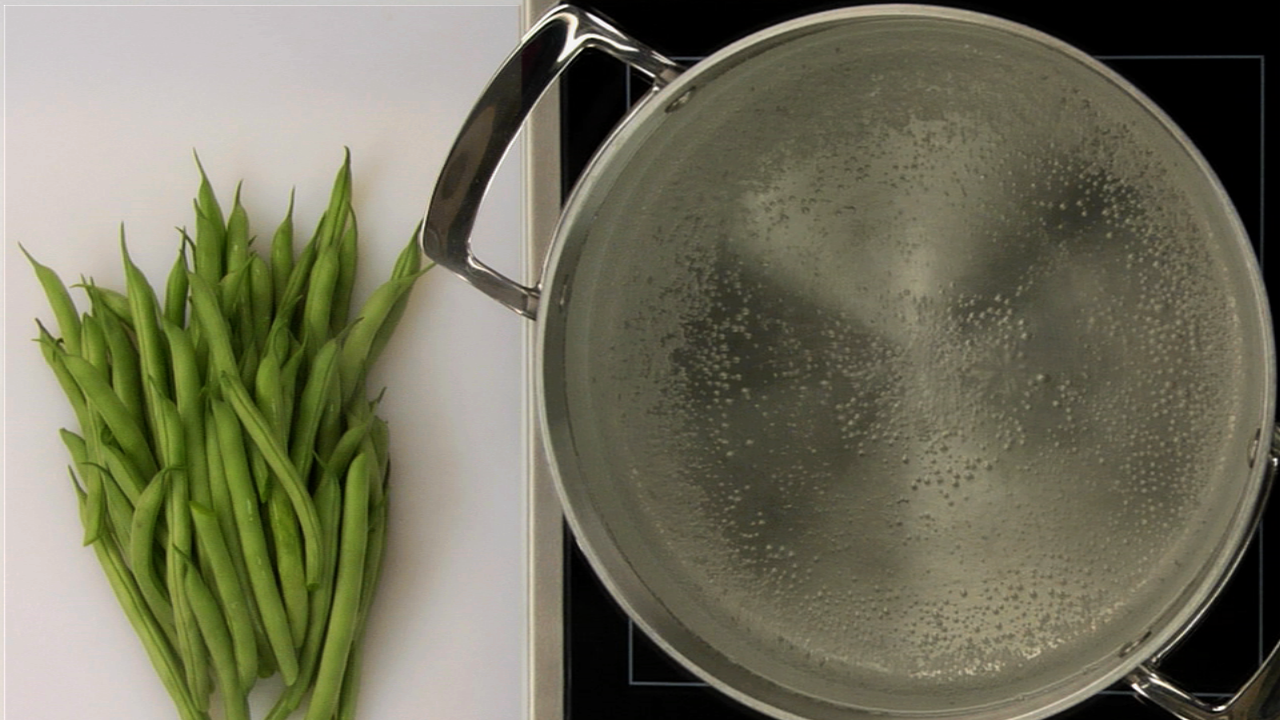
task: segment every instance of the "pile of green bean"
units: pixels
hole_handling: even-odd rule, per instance
[[[313,237],[295,256],[292,199],[265,258],[255,251],[239,189],[225,218],[202,166],[195,208],[195,237],[182,230],[178,255],[160,297],[132,261],[120,233],[127,285],[123,294],[84,280],[89,310],[82,315],[55,271],[29,258],[53,309],[61,338],[39,326],[39,345],[74,410],[81,433],[63,430],[87,546],[91,545],[182,720],[207,720],[215,687],[227,720],[249,719],[248,693],[258,680],[279,673],[285,684],[266,720],[284,720],[307,700],[306,720],[352,719],[362,656],[360,643],[384,553],[387,517],[388,429],[364,391],[367,372],[386,344],[424,267],[414,238],[401,252],[389,277],[352,316],[352,290],[357,260],[357,225],[351,205],[351,156],[347,153]]]

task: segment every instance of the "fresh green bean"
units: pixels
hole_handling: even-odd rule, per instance
[[[290,443],[290,458],[299,475],[305,478],[309,472],[314,454],[315,442],[327,405],[331,400],[334,388],[338,382],[340,343],[336,337],[326,342],[320,349],[311,365],[309,375],[300,395]]]
[[[141,595],[166,637],[172,639],[176,637],[173,609],[167,592],[157,574],[154,553],[156,545],[156,528],[168,495],[168,480],[170,472],[166,469],[157,473],[137,501],[130,530],[129,563]]]
[[[86,313],[81,320],[82,339],[81,356],[104,373],[109,375],[110,371],[109,351],[105,335],[98,318]]]
[[[271,569],[271,561],[258,509],[258,502],[250,472],[241,434],[241,426],[231,408],[223,402],[214,400],[212,404],[225,476],[253,593],[275,659],[286,684],[293,684],[297,678],[298,668],[288,618]]]
[[[374,291],[366,301],[352,323],[341,352],[340,371],[343,389],[343,397],[349,400],[363,383],[369,367],[376,358],[373,354],[375,342],[380,330],[392,316],[400,298],[406,297],[416,281],[427,270],[423,269],[409,276],[389,280]]]
[[[247,695],[238,670],[237,662],[228,625],[213,594],[189,559],[183,557],[185,588],[198,629],[208,650],[223,702],[224,720],[249,720],[250,716]]]
[[[371,505],[370,516],[369,536],[356,629],[341,687],[337,717],[338,720],[355,720],[359,683],[362,672],[364,653],[363,639],[376,588],[381,575],[387,539],[388,506],[384,495],[376,504]]]
[[[230,405],[249,437],[259,449],[289,498],[297,516],[303,537],[307,585],[314,586],[318,581],[322,557],[320,541],[321,534],[315,509],[304,483],[297,469],[290,461],[287,453],[271,432],[269,424],[251,400],[247,392],[233,376],[223,375],[222,389]]]
[[[79,355],[81,334],[80,315],[66,287],[54,270],[37,262],[20,243],[19,248],[32,266],[54,313],[60,332],[68,350]]]
[[[313,235],[312,240],[305,245],[293,265],[283,293],[276,298],[277,306],[277,316],[287,318],[291,323],[291,328],[296,334],[300,334],[300,328],[294,327],[292,321],[299,304],[305,301],[307,286],[317,255],[317,246]]]
[[[298,403],[298,382],[302,364],[305,359],[305,349],[300,344],[288,358],[281,367],[280,378],[281,387],[284,394],[284,401],[281,415],[282,439],[287,442],[293,425]],[[300,472],[300,476],[306,479],[307,475]]]
[[[338,567],[326,636],[307,713],[306,720],[329,720],[336,712],[342,681],[356,628],[363,585],[365,557],[368,539],[369,509],[369,488],[372,458],[362,452],[353,461],[347,472],[343,495],[343,506]]]
[[[189,271],[186,254],[187,243],[185,229],[182,233],[184,241],[180,243],[178,256],[167,278],[163,317],[168,322],[178,327],[185,326],[186,301],[188,286],[188,280],[187,275]]]
[[[197,708],[183,679],[182,667],[165,633],[149,610],[118,546],[112,538],[104,537],[93,545],[97,557],[121,606],[142,643],[152,664],[175,704],[182,720],[209,720],[208,715]],[[82,490],[75,486],[83,519],[86,499]]]
[[[371,413],[366,417],[353,420],[340,438],[333,451],[326,459],[325,463],[328,467],[337,469],[347,467],[371,431],[373,424],[373,418]]]
[[[240,200],[241,191],[243,182],[237,184],[234,195],[232,209],[227,218],[225,241],[226,241],[226,256],[225,267],[229,269],[242,267],[249,259],[249,221],[247,213]]]
[[[91,461],[94,457],[93,449],[87,442],[88,454],[84,463],[76,463],[85,475],[86,506],[87,510],[82,521],[84,532],[82,544],[86,546],[91,545],[103,535],[106,518],[106,498],[104,485],[99,468]],[[91,417],[87,431],[92,439],[99,433],[97,417]],[[93,444],[98,445],[96,439]]]
[[[120,450],[109,444],[103,444],[101,448],[104,462],[111,476],[130,502],[136,506],[141,494],[147,486],[147,482],[124,456]]]
[[[220,528],[218,519],[214,511],[194,500],[190,506],[195,532],[203,558],[207,561],[222,608],[228,622],[228,628],[241,687],[249,689],[257,679],[258,667],[258,651],[254,631],[255,621],[232,555]]]
[[[312,271],[303,308],[303,329],[302,342],[314,354],[323,342],[330,337],[330,323],[335,293],[340,272],[340,260],[338,250],[335,246],[329,249],[321,248]]]
[[[202,276],[193,273],[189,275],[190,297],[194,320],[198,322],[208,346],[211,366],[208,371],[214,378],[226,373],[238,374],[239,369],[232,346],[230,331],[225,318],[220,310],[215,292],[212,287]]]
[[[352,177],[349,147],[344,149],[344,161],[335,178],[331,192],[328,206],[322,217],[317,233],[317,241],[322,251],[337,242],[346,226],[347,218],[347,211],[351,204]]]
[[[83,392],[70,372],[66,369],[64,359],[67,355],[67,350],[58,343],[38,319],[37,322],[39,333],[37,338],[42,354],[67,398],[82,428],[87,426],[90,415],[86,399]]]
[[[196,216],[195,263],[195,273],[201,276],[210,286],[215,287],[223,275],[226,242],[225,238],[226,230],[221,209],[218,203],[210,183],[197,155],[195,159],[201,179],[197,198],[194,203]]]
[[[75,286],[84,290],[89,297],[94,308],[103,307],[110,309],[127,329],[128,328],[131,332],[134,328],[133,314],[127,296],[117,291],[96,285],[90,279]]]
[[[159,310],[154,291],[144,275],[132,261],[127,248],[122,227],[120,233],[120,247],[125,270],[127,295],[132,313],[134,329],[138,345],[143,392],[150,414],[149,419],[154,427],[158,422],[156,407],[159,397],[169,397],[169,363],[159,323]]]
[[[248,262],[246,261],[237,266],[227,268],[227,272],[215,287],[219,302],[219,307],[231,327],[237,327],[232,319],[237,317],[248,303],[249,277],[249,269]],[[243,338],[241,335],[232,334],[233,339]]]
[[[287,498],[278,487],[272,487],[268,494],[267,503],[268,523],[275,550],[276,565],[280,588],[292,633],[294,648],[301,648],[304,642],[307,624],[308,594],[303,559],[303,548],[296,518]]]
[[[187,468],[192,497],[198,501],[206,504],[210,502],[208,467],[205,455],[204,428],[204,391],[200,364],[189,333],[164,318],[161,323],[173,365],[173,376],[176,406],[183,433],[183,442],[187,451]]]
[[[266,262],[256,253],[249,258],[250,318],[253,328],[253,336],[256,346],[264,347],[271,329],[274,311],[274,293],[272,282],[271,271]]]
[[[316,488],[314,498],[325,542],[325,561],[320,584],[310,594],[307,635],[299,657],[299,682],[285,689],[264,720],[284,720],[298,708],[306,692],[310,690],[323,646],[332,600],[337,565],[339,532],[341,527],[342,499],[338,474],[326,468],[322,473]]]
[[[348,224],[340,236],[338,244],[338,276],[334,291],[330,322],[330,332],[336,334],[345,326],[348,320],[358,264],[358,237],[357,220],[349,201],[345,210],[348,220]]]
[[[82,358],[64,354],[61,359],[63,365],[81,389],[88,404],[103,419],[119,445],[126,455],[144,475],[153,475],[157,468],[144,432],[138,423],[138,419],[129,414],[124,404],[113,392],[104,374]]]
[[[118,316],[108,307],[94,302],[94,313],[99,319],[108,346],[110,357],[110,374],[112,387],[133,416],[141,418],[146,417],[144,391],[142,386],[140,360],[137,351]]]
[[[370,367],[406,308],[410,289],[424,269],[416,238],[399,253],[389,281],[375,291],[348,324],[358,259],[359,230],[352,198],[351,153],[347,149],[319,223],[295,260],[293,250],[295,193],[272,239],[269,259],[254,252],[239,183],[226,220],[199,158],[194,239],[180,228],[180,245],[159,299],[119,235],[127,292],[119,293],[80,277],[90,308],[82,316],[56,273],[27,256],[58,320],[61,339],[39,324],[38,343],[78,419],[80,434],[63,430],[85,533],[183,720],[208,720],[215,683],[227,720],[249,720],[246,695],[258,678],[280,673],[285,684],[267,720],[283,720],[310,695],[309,720],[351,720],[363,655],[361,647],[386,538],[387,432],[374,402],[358,397]]]
[[[285,411],[285,393],[281,383],[281,370],[278,357],[269,350],[259,361],[255,382],[255,399],[273,432],[282,443],[287,443],[288,429],[283,423]]]
[[[270,251],[271,269],[274,300],[278,303],[283,299],[293,264],[293,215],[295,196],[295,192],[291,190],[286,214],[274,233]],[[280,311],[280,306],[276,304],[276,313]]]
[[[62,429],[59,434],[74,463],[86,476],[93,475],[99,477],[105,501],[107,517],[110,521],[112,530],[127,546],[129,539],[130,527],[134,511],[134,500],[121,489],[127,483],[114,478],[109,466],[91,459],[89,447],[84,438],[66,429]],[[105,447],[96,447],[100,455]],[[101,527],[94,532],[101,533]],[[101,512],[95,508],[95,512]]]
[[[267,677],[275,671],[276,665],[270,643],[252,591],[252,585],[244,552],[242,547],[234,509],[223,466],[217,430],[212,408],[208,407],[205,418],[206,450],[205,454],[209,470],[211,507],[218,522],[220,530],[242,588],[246,588],[245,598],[253,624],[260,677]]]

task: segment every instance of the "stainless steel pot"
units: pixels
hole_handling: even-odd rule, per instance
[[[432,196],[421,239],[427,254],[537,325],[536,379],[544,437],[567,516],[594,569],[639,625],[693,672],[747,705],[780,718],[958,717],[1038,719],[1070,706],[1121,679],[1186,720],[1280,718],[1280,662],[1276,651],[1238,697],[1212,709],[1177,689],[1154,669],[1222,588],[1257,521],[1276,462],[1274,341],[1260,274],[1241,224],[1212,171],[1170,119],[1122,78],[1055,38],[994,17],[935,7],[890,5],[839,9],[783,23],[728,46],[689,69],[681,68],[597,17],[564,5],[547,14],[500,69],[465,125]],[[525,288],[474,258],[468,238],[488,180],[536,98],[580,52],[601,49],[653,77],[654,87],[596,155],[567,203],[539,284]]]

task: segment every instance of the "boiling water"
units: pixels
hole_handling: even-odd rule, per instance
[[[610,188],[588,227],[566,311],[565,393],[591,507],[661,600],[734,661],[830,681],[871,705],[912,709],[979,705],[1057,682],[1141,635],[1180,595],[1219,544],[1224,520],[1238,501],[1259,400],[1246,394],[1248,338],[1235,297],[1230,225],[1207,216],[1196,195],[1204,183],[1167,131],[1110,85],[1082,70],[1048,80],[1015,46],[981,53],[946,35],[861,42],[858,56],[838,38],[815,38],[800,50],[774,51],[700,88]]]

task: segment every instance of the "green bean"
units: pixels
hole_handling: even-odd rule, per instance
[[[109,354],[107,342],[99,320],[90,314],[85,314],[81,320],[82,337],[81,356],[103,372],[109,374],[110,370]]]
[[[216,286],[223,274],[226,242],[225,238],[226,230],[221,209],[197,155],[195,159],[201,178],[197,199],[195,201],[196,226],[195,255],[195,273],[199,275],[211,286]]]
[[[337,474],[327,469],[322,472],[314,494],[314,498],[325,542],[325,561],[320,583],[310,594],[307,635],[299,657],[299,681],[285,690],[264,720],[284,720],[298,708],[305,693],[310,690],[324,641],[331,604],[337,565],[339,532],[341,524],[342,506],[341,490]]]
[[[372,457],[362,452],[353,461],[347,473],[343,496],[343,506],[338,567],[334,587],[334,594],[325,640],[305,720],[329,720],[336,711],[342,681],[356,628],[362,592],[369,520],[369,488]]]
[[[316,439],[326,407],[332,396],[332,391],[339,379],[338,375],[340,344],[338,338],[332,338],[322,346],[312,362],[307,380],[300,395],[290,443],[290,457],[300,476],[307,477],[312,461]]]
[[[99,539],[104,531],[104,522],[106,518],[106,494],[100,470],[91,461],[94,457],[94,448],[99,442],[95,439],[100,432],[97,418],[91,416],[89,426],[86,430],[89,434],[92,444],[87,441],[88,454],[83,464],[77,463],[84,473],[85,479],[84,485],[87,498],[85,518],[82,522],[84,531],[82,545],[89,546]]]
[[[307,624],[308,594],[303,561],[303,548],[296,518],[287,498],[278,487],[273,487],[268,494],[267,502],[268,522],[275,550],[277,573],[295,648],[300,648],[304,642]]]
[[[111,385],[131,414],[140,418],[145,417],[145,408],[144,391],[142,386],[140,360],[137,351],[118,316],[108,307],[95,302],[94,313],[99,319],[109,349]]]
[[[255,643],[258,649],[258,669],[261,677],[266,677],[273,673],[276,667],[269,640],[254,597],[246,559],[242,547],[234,509],[223,466],[216,425],[212,408],[208,407],[205,419],[206,455],[209,470],[211,507],[218,522],[222,537],[230,555],[242,588],[248,588],[244,597],[253,621]]]
[[[339,250],[335,247],[330,249],[321,248],[312,271],[303,308],[303,326],[302,343],[314,354],[320,346],[330,335],[330,322],[335,294],[340,272]]]
[[[117,291],[95,285],[90,279],[75,286],[84,290],[91,300],[93,307],[105,307],[111,310],[126,328],[132,331],[134,327],[133,314],[127,296]]]
[[[162,318],[162,327],[173,364],[173,373],[176,407],[188,456],[186,462],[192,497],[203,503],[210,503],[208,470],[205,455],[203,394],[202,375],[197,355],[189,333],[167,320]]]
[[[249,259],[249,222],[247,214],[240,200],[242,182],[237,184],[234,195],[232,209],[227,219],[225,240],[226,244],[226,256],[225,267],[229,269],[242,267]]]
[[[339,697],[338,720],[354,720],[364,656],[363,638],[376,588],[381,574],[387,539],[388,506],[384,496],[376,504],[371,505],[369,536],[356,629]]]
[[[215,400],[212,404],[225,476],[252,590],[275,659],[286,684],[294,684],[298,671],[289,622],[271,568],[271,561],[259,513],[256,492],[253,486],[242,438],[240,424],[231,408],[223,402]]]
[[[39,324],[38,343],[79,420],[79,433],[63,431],[87,543],[91,544],[183,720],[207,720],[216,683],[227,720],[248,720],[247,694],[258,678],[279,672],[285,684],[267,719],[283,720],[310,695],[309,719],[349,720],[356,704],[364,634],[386,538],[387,432],[373,402],[356,396],[407,304],[411,287],[424,270],[416,236],[398,255],[390,281],[374,292],[348,324],[358,260],[359,228],[352,202],[351,155],[347,149],[319,223],[295,260],[293,249],[295,192],[272,239],[269,260],[255,252],[239,183],[226,220],[198,156],[200,187],[195,200],[194,238],[179,228],[180,244],[160,297],[132,259],[121,228],[120,244],[127,285],[123,294],[80,278],[91,307],[81,316],[59,276],[27,255],[57,317],[61,339]]]
[[[174,326],[181,327],[185,324],[186,300],[188,285],[187,275],[189,271],[186,254],[187,241],[186,232],[182,230],[183,240],[180,244],[178,256],[168,276],[166,287],[163,318]]]
[[[295,197],[295,192],[291,190],[286,214],[274,233],[270,251],[271,269],[274,301],[279,302],[283,299],[293,264],[293,213]],[[276,312],[279,312],[280,306],[276,305]]]
[[[80,315],[75,306],[66,287],[54,270],[37,262],[20,243],[19,248],[32,266],[54,313],[63,340],[70,352],[79,354],[81,337]]]
[[[130,502],[136,506],[141,494],[145,489],[147,482],[124,456],[121,451],[109,444],[105,444],[101,448],[104,462],[111,476]]]
[[[261,410],[274,434],[283,443],[287,442],[289,428],[283,423],[285,412],[285,392],[281,384],[281,370],[278,357],[269,350],[259,361],[254,387],[256,403]]]
[[[325,463],[328,467],[336,469],[347,467],[372,429],[374,417],[370,414],[362,419],[354,419],[339,440],[331,454],[327,457]]]
[[[312,240],[306,244],[293,265],[283,294],[276,298],[277,306],[277,316],[292,319],[297,310],[298,304],[304,302],[306,295],[307,284],[317,256],[317,248],[314,235]],[[291,325],[291,329],[300,335],[299,329]]]
[[[176,638],[176,633],[172,604],[156,572],[154,555],[157,524],[168,496],[168,479],[170,472],[167,468],[157,473],[137,501],[130,530],[129,556],[132,572],[141,594],[160,627],[168,638]]]
[[[62,363],[81,390],[88,404],[104,421],[125,454],[144,475],[153,475],[157,468],[145,435],[136,418],[129,414],[123,402],[113,392],[103,373],[81,358],[63,354]]]
[[[228,624],[213,594],[189,559],[184,557],[185,590],[190,602],[196,624],[208,650],[223,702],[224,720],[249,720],[250,715],[247,695],[239,673]]]
[[[65,366],[64,358],[68,355],[67,350],[58,343],[38,319],[37,322],[39,334],[36,340],[40,344],[42,354],[72,407],[75,414],[82,428],[86,427],[90,416],[86,399],[83,392]]]
[[[425,269],[405,277],[389,280],[374,291],[366,301],[351,325],[341,352],[340,368],[343,390],[343,397],[349,400],[364,382],[368,369],[377,357],[373,354],[375,341],[381,329],[391,318],[399,300],[407,296],[417,279],[427,271]]]
[[[258,666],[258,651],[254,632],[255,622],[233,557],[220,528],[218,519],[213,510],[193,500],[190,506],[196,536],[203,557],[208,563],[221,606],[228,621],[230,638],[241,686],[246,689],[251,688],[257,678]]]
[[[305,357],[305,348],[299,345],[281,367],[280,381],[284,396],[281,418],[282,438],[287,440],[294,422],[298,401],[298,380]],[[301,477],[308,477],[300,472]]]
[[[369,347],[365,361],[365,367],[371,366],[382,353],[407,309],[412,288],[401,293],[393,303],[385,318],[380,324]],[[414,232],[396,260],[390,280],[412,277],[417,278],[424,272],[434,267],[434,263],[430,264],[424,269],[422,265],[422,258],[419,241],[419,236],[422,225],[421,220]]]
[[[60,429],[60,436],[74,463],[87,477],[91,475],[97,476],[101,484],[108,519],[112,529],[121,539],[124,544],[128,545],[131,521],[134,513],[134,500],[122,491],[123,483],[114,477],[109,467],[91,459],[88,445],[84,438],[66,429]],[[99,455],[104,448],[98,447]],[[100,517],[101,510],[95,508]],[[94,532],[101,533],[101,527]]]
[[[351,204],[351,191],[352,179],[349,148],[344,148],[344,161],[335,178],[331,192],[328,206],[322,218],[317,234],[317,240],[322,251],[337,242],[345,228],[347,219],[347,211]]]
[[[194,318],[202,330],[209,349],[210,373],[215,378],[225,373],[237,374],[239,369],[232,346],[230,330],[220,310],[215,292],[207,281],[198,274],[189,274],[190,298]]]
[[[262,453],[290,500],[298,519],[303,537],[307,585],[313,587],[318,581],[321,560],[320,529],[316,512],[303,481],[281,444],[271,432],[269,424],[254,404],[246,391],[233,376],[223,375],[222,389],[231,407],[250,438]]]
[[[334,291],[330,322],[330,333],[336,334],[345,326],[348,320],[358,261],[358,233],[356,216],[352,207],[348,201],[345,211],[349,221],[338,242],[338,276]]]
[[[252,336],[259,347],[264,346],[271,330],[274,311],[274,292],[272,284],[271,270],[260,256],[253,254],[249,258],[250,316],[253,328]]]
[[[149,418],[154,426],[158,421],[155,408],[158,397],[169,397],[169,364],[160,330],[158,305],[153,289],[143,274],[132,261],[127,248],[122,226],[120,240],[121,251],[126,277],[126,288],[132,314],[140,361],[140,367],[144,396],[151,414]],[[149,378],[154,379],[154,383],[149,382]]]
[[[151,613],[124,560],[121,551],[112,538],[101,539],[93,545],[97,557],[121,606],[143,645],[148,657],[174,702],[182,720],[209,720],[208,716],[197,708],[184,681],[182,668],[165,633]],[[80,487],[74,486],[79,499],[82,518],[85,511],[85,496]]]
[[[219,307],[230,325],[233,318],[240,314],[248,303],[249,277],[249,266],[247,261],[237,266],[228,268],[226,273],[216,286],[216,293],[219,299]],[[245,336],[233,334],[232,339],[241,338]]]

